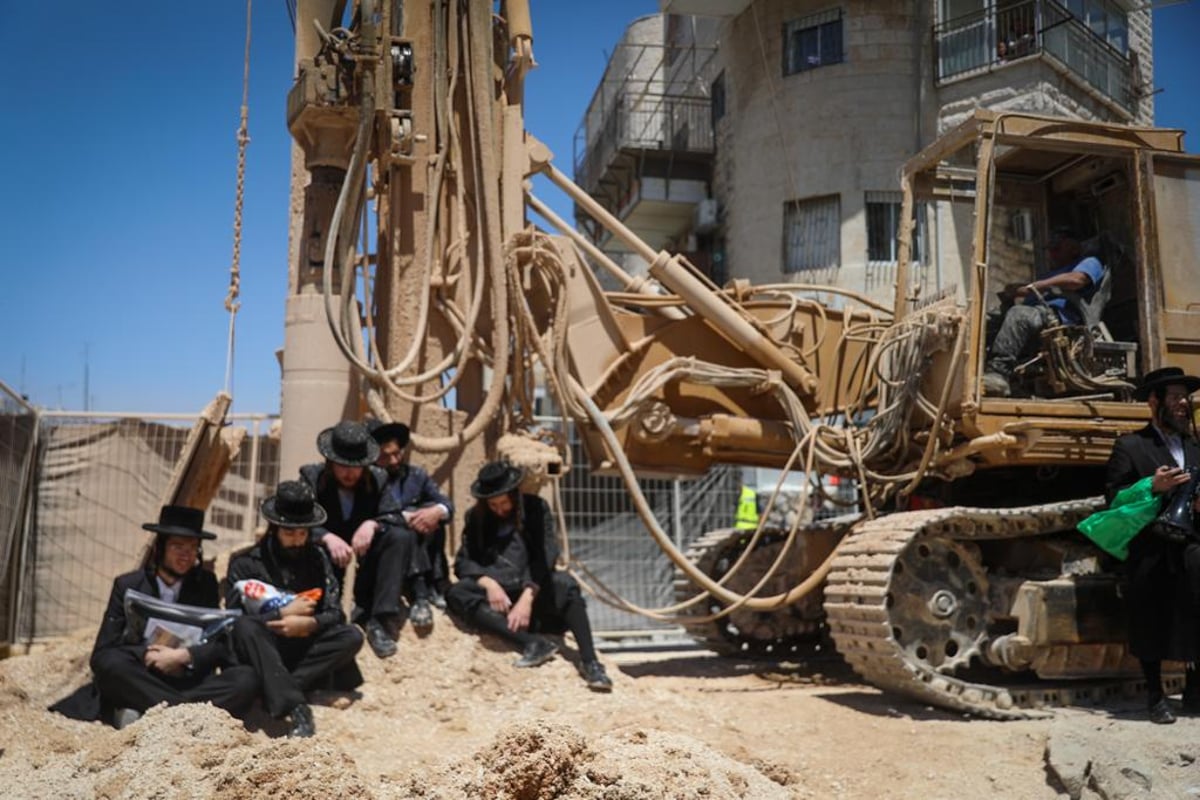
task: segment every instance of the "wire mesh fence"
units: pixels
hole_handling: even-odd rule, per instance
[[[180,415],[67,413],[7,407],[0,432],[0,533],[14,531],[1,544],[27,534],[27,554],[20,579],[9,581],[12,641],[31,642],[98,626],[114,577],[136,567],[152,537],[141,525],[157,519],[161,498],[194,419]],[[672,603],[673,566],[647,532],[621,479],[592,474],[577,437],[570,436],[574,467],[559,484],[571,555],[612,592],[641,607],[656,607]],[[231,424],[247,426],[246,438],[207,513],[205,527],[219,536],[205,546],[205,557],[219,559],[254,541],[261,501],[273,491],[278,479],[279,442],[267,431],[274,419],[266,415],[233,415]],[[644,480],[639,483],[661,526],[681,550],[707,531],[732,525],[740,488],[740,469],[717,468],[695,481]],[[679,628],[592,600],[592,626],[599,635],[673,638]],[[24,457],[29,466],[28,480],[21,482],[19,466]],[[29,512],[22,512],[22,491]]]
[[[34,456],[37,445],[37,411],[5,384],[0,383],[0,584],[3,588],[0,592],[0,655],[14,640],[18,615],[17,590],[25,567],[28,544],[25,521],[30,509],[29,490],[33,477]]]
[[[136,567],[151,536],[141,525],[156,520],[163,495],[193,422],[192,417],[54,413],[41,414],[33,512],[29,521],[31,559],[21,587],[16,635],[27,641],[63,635],[83,627],[98,626],[114,577]],[[219,537],[206,548],[205,558],[216,557],[253,542],[258,503],[273,489],[277,467],[278,444],[264,433],[270,418],[260,415],[234,415],[230,424],[248,426],[248,435],[207,514],[205,527]]]

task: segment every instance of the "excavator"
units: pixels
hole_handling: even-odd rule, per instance
[[[1074,528],[1102,506],[1103,469],[1115,438],[1145,425],[1148,410],[1130,396],[1141,374],[1167,364],[1200,371],[1200,160],[1184,153],[1182,131],[977,110],[903,164],[899,258],[892,306],[837,286],[716,284],[682,256],[650,248],[556,167],[550,150],[523,126],[524,84],[535,62],[528,0],[405,3],[400,0],[297,0],[297,74],[288,99],[288,124],[296,143],[291,276],[284,352],[282,469],[288,471],[326,420],[357,411],[411,423],[414,447],[455,494],[485,457],[499,452],[550,485],[571,466],[561,435],[536,421],[547,405],[576,422],[592,469],[622,476],[649,532],[678,567],[677,603],[643,612],[678,622],[718,652],[786,656],[802,643],[825,634],[866,682],[938,706],[989,718],[1021,718],[1112,691],[1137,670],[1125,648],[1119,565]],[[765,466],[804,477],[804,509],[828,495],[826,476],[856,487],[855,504],[827,520],[800,513],[788,529],[712,531],[684,553],[662,531],[637,487],[637,476],[699,476],[716,465]],[[989,342],[1008,284],[1033,280],[1050,230],[1064,224],[1080,231],[1106,271],[1091,297],[1068,296],[1083,322],[1047,325],[1001,397],[982,388]],[[631,276],[536,195],[534,179],[564,195],[648,265],[647,275]],[[918,211],[936,204],[954,228],[960,251],[934,271],[911,254]]]

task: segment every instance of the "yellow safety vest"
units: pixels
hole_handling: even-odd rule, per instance
[[[743,486],[741,490],[736,514],[735,529],[752,530],[757,529],[759,518],[757,507],[757,492],[751,487]]]

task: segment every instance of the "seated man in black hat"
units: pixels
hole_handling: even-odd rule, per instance
[[[426,470],[408,462],[409,427],[402,423],[384,423],[376,421],[369,423],[372,436],[379,445],[377,465],[388,472],[388,481],[384,488],[379,512],[388,522],[408,527],[417,535],[417,545],[423,557],[413,559],[407,583],[414,601],[408,618],[416,628],[432,628],[433,616],[430,604],[445,608],[444,589],[449,584],[449,571],[445,550],[446,526],[453,513],[453,505],[450,499],[440,491]]]
[[[1130,652],[1140,660],[1147,688],[1150,721],[1168,725],[1176,720],[1165,698],[1161,677],[1161,661],[1170,659],[1191,665],[1186,672],[1183,707],[1187,713],[1200,714],[1200,684],[1195,667],[1200,655],[1200,538],[1171,540],[1155,534],[1152,523],[1130,541],[1127,565]],[[1109,503],[1119,491],[1150,475],[1152,493],[1163,496],[1189,482],[1187,469],[1200,466],[1200,447],[1197,443],[1190,395],[1200,389],[1200,379],[1176,367],[1164,367],[1147,374],[1133,396],[1149,405],[1151,420],[1144,428],[1119,438],[1115,444],[1106,471],[1106,492]]]
[[[358,613],[355,621],[362,620],[368,644],[380,659],[396,653],[396,638],[401,622],[401,597],[404,581],[412,572],[427,572],[415,533],[404,525],[390,525],[380,519],[380,505],[387,478],[386,471],[374,465],[380,449],[363,422],[344,421],[319,433],[316,445],[326,462],[301,467],[301,476],[314,490],[317,500],[328,518],[313,530],[313,540],[327,549],[340,585],[351,559],[357,556],[357,571],[353,591]]]
[[[553,518],[547,503],[536,495],[520,492],[523,471],[504,462],[486,463],[471,486],[471,493],[480,501],[467,512],[464,523],[463,542],[453,564],[458,581],[452,585],[446,598],[450,611],[478,627],[523,647],[523,653],[514,666],[535,667],[552,659],[559,647],[536,632],[570,630],[579,648],[581,673],[590,689],[611,692],[612,684],[596,654],[585,602],[577,582],[568,574],[554,569],[559,552]]]
[[[247,614],[234,625],[234,640],[239,659],[251,665],[262,680],[265,709],[275,718],[290,717],[290,737],[306,737],[314,734],[316,728],[304,692],[330,683],[335,689],[350,691],[363,683],[354,659],[363,642],[362,634],[345,620],[338,583],[327,555],[311,538],[310,531],[326,519],[309,486],[298,480],[279,483],[276,494],[264,501],[261,511],[268,524],[267,532],[251,549],[234,557],[229,565],[227,608],[243,608]],[[286,594],[286,603],[257,605],[252,601],[273,590]]]
[[[259,681],[252,667],[235,665],[228,639],[224,634],[205,642],[186,646],[145,642],[145,631],[131,630],[124,605],[129,589],[171,603],[218,609],[220,595],[215,575],[203,567],[201,541],[216,539],[215,534],[203,530],[204,512],[199,509],[170,505],[162,507],[158,523],[146,523],[142,528],[157,533],[152,546],[148,549],[141,568],[115,578],[105,614],[89,660],[101,705],[101,718],[121,728],[138,718],[147,709],[160,703],[210,702],[240,717],[251,705],[258,693]]]
[[[1044,306],[1038,297],[1047,295],[1052,289],[1076,292],[1085,300],[1089,300],[1101,283],[1105,268],[1095,256],[1084,256],[1079,236],[1071,228],[1059,227],[1053,231],[1047,244],[1048,270],[1032,282],[1012,289],[1008,296],[1014,304],[1004,312],[1000,327],[990,347],[983,382],[985,394],[992,396],[1008,396],[1011,392],[1010,380],[1018,363],[1034,349],[1041,331],[1050,324],[1082,324],[1078,312],[1063,295],[1046,296]]]

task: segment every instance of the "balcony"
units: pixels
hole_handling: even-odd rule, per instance
[[[1098,93],[1129,113],[1135,112],[1138,97],[1134,87],[1134,69],[1132,59],[1110,44],[1055,0],[1026,0],[998,8],[991,8],[943,22],[933,27],[938,82],[985,73],[1018,60],[1040,57],[1052,63],[1076,81]]]
[[[714,79],[715,45],[707,28],[685,29],[693,38],[673,35],[680,32],[660,17],[650,17],[633,23],[612,57],[574,138],[574,181],[653,248],[661,248],[683,236],[690,228],[697,203],[709,197],[714,149],[712,102],[708,95]],[[619,254],[625,247],[578,207],[575,214],[578,225],[599,247]]]

